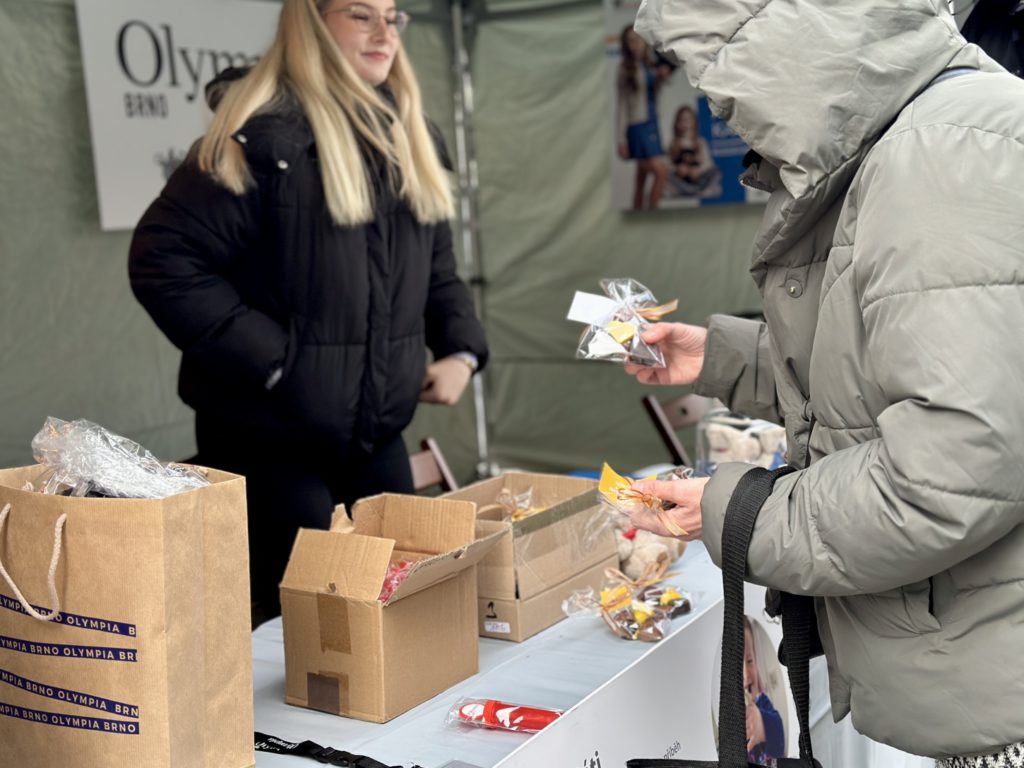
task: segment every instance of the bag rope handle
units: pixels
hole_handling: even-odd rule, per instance
[[[48,586],[53,608],[47,615],[37,611],[28,602],[0,560],[0,574],[11,588],[26,613],[33,618],[43,622],[52,621],[60,616],[60,601],[56,586],[56,573],[59,563],[62,546],[62,533],[67,516],[66,512],[57,519],[54,530],[54,541],[52,555],[48,573]],[[11,508],[11,504],[7,503],[0,512],[0,535],[2,532]]]

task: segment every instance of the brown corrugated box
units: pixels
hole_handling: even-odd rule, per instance
[[[478,565],[479,619],[480,635],[520,642],[565,617],[560,608],[562,600],[576,589],[602,586],[604,567],[618,567],[617,550],[613,534],[597,499],[597,482],[591,479],[545,474],[510,472],[444,495],[445,499],[472,501],[480,510],[481,526],[509,532]],[[501,522],[502,511],[486,508],[494,504],[503,487],[518,495],[532,488],[532,505],[546,509],[516,522]]]
[[[351,526],[342,511],[336,514],[332,531],[300,530],[281,587],[285,650],[287,703],[375,722],[390,720],[478,671],[476,565],[505,533],[483,525],[478,538],[474,505],[465,502],[385,494],[356,503]],[[377,600],[390,562],[403,558],[417,561],[408,576],[386,603]]]

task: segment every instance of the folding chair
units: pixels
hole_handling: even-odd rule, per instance
[[[676,430],[696,424],[709,409],[720,406],[717,400],[694,394],[690,394],[661,403],[652,394],[642,397],[642,403],[672,458],[673,463],[679,466],[694,467],[693,463],[679,439]]]
[[[457,490],[459,486],[446,462],[436,441],[429,437],[421,441],[421,451],[410,455],[410,464],[412,472],[414,488],[416,492],[436,486],[440,486],[442,492]]]

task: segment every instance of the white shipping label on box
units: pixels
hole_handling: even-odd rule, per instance
[[[604,296],[577,291],[575,295],[567,316],[569,320],[590,325],[600,325],[620,306],[612,299]]]
[[[510,623],[491,620],[485,620],[484,625],[485,631],[497,634],[511,634],[511,628]]]

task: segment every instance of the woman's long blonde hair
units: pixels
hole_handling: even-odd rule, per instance
[[[199,146],[198,165],[234,193],[241,194],[254,183],[241,146],[231,138],[254,113],[275,107],[289,90],[296,97],[311,125],[318,152],[323,185],[330,217],[340,225],[358,225],[372,220],[374,204],[372,185],[364,156],[360,149],[360,139],[384,158],[391,179],[419,222],[435,223],[452,218],[454,210],[451,190],[423,113],[420,88],[401,44],[386,82],[396,99],[393,106],[357,75],[345,59],[319,14],[332,0],[284,0],[275,40],[265,55],[244,78],[232,85],[219,105],[211,125]]]

